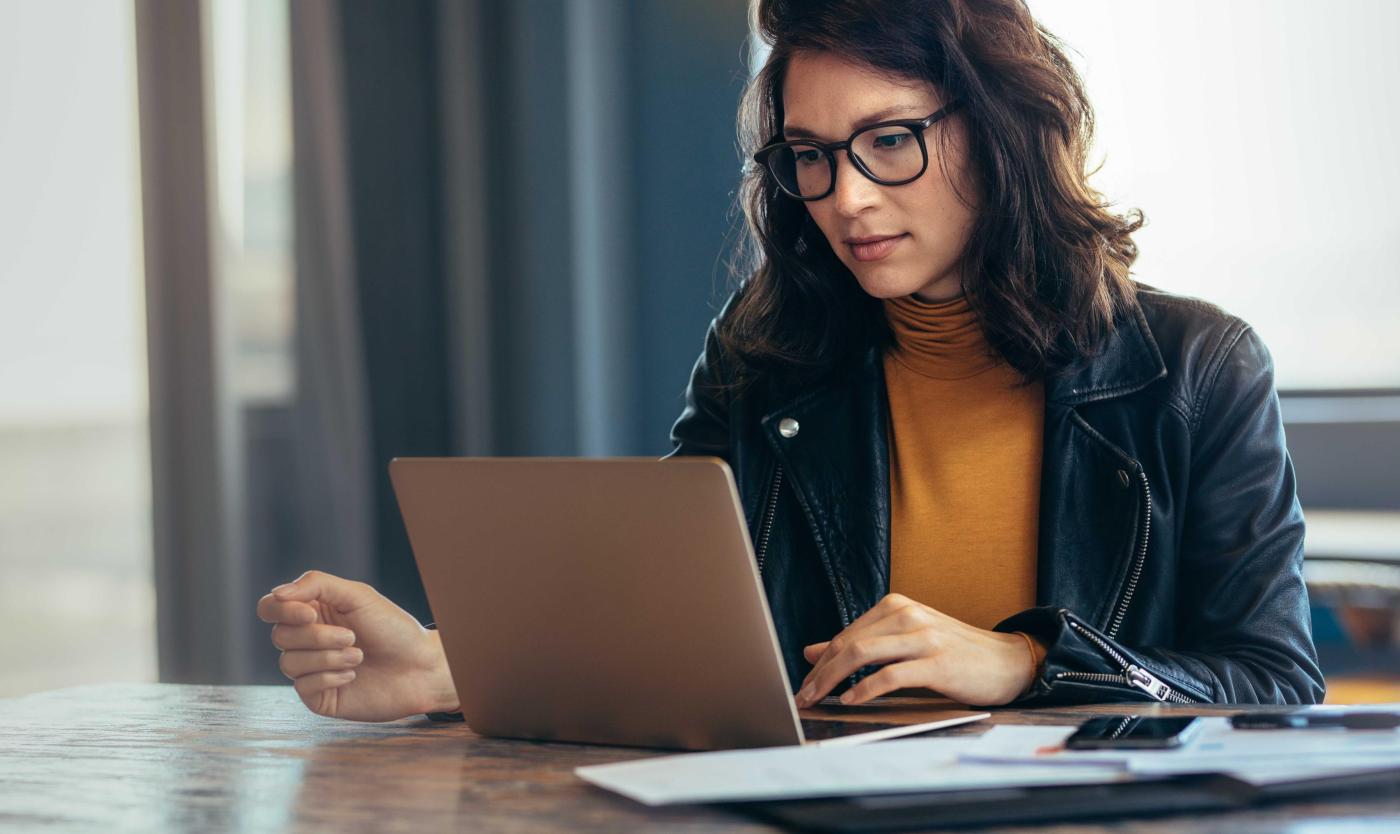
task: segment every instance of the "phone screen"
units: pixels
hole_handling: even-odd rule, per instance
[[[1198,722],[1197,717],[1152,717],[1129,715],[1095,717],[1085,722],[1065,743],[1068,749],[1097,749],[1108,748],[1131,749],[1157,749],[1182,745],[1193,734]]]

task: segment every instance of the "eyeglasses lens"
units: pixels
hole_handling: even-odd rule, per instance
[[[831,180],[831,168],[825,152],[818,147],[797,143],[781,147],[769,157],[769,167],[781,187],[794,196],[813,197],[822,194],[829,189]]]
[[[917,138],[913,131],[904,127],[886,127],[863,132],[856,137],[852,146],[853,151],[877,179],[886,182],[899,182],[918,176],[924,164],[924,158]]]
[[[896,183],[913,179],[921,173],[926,160],[916,135],[910,128],[892,126],[864,131],[855,137],[851,149],[872,174],[877,182]],[[833,171],[829,156],[820,147],[798,142],[778,149],[768,157],[768,166],[781,187],[794,196],[812,198],[825,194],[830,188]]]

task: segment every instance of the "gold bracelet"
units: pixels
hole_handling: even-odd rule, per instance
[[[1039,647],[1036,641],[1027,633],[1018,631],[1016,633],[1023,637],[1026,641],[1031,655],[1032,665],[1030,680],[1023,692],[1029,690],[1034,683],[1039,674],[1042,660],[1042,656],[1038,650]]]

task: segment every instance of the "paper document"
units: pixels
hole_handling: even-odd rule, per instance
[[[1062,744],[1077,727],[997,725],[981,736],[895,740],[851,748],[791,747],[686,754],[578,768],[575,773],[588,782],[649,805],[876,794],[1039,785],[1094,784],[1130,780],[1140,775],[1204,772],[1226,773],[1257,785],[1366,770],[1400,766],[1400,732],[1327,730],[1234,730],[1224,718],[1209,717],[1193,741],[1176,750],[1064,750]]]
[[[1120,766],[1046,767],[1041,765],[961,764],[958,756],[979,740],[976,736],[950,738],[894,740],[855,747],[833,748],[799,746],[683,754],[626,762],[576,768],[575,773],[584,780],[648,805],[789,798],[1018,786],[1101,783],[1129,778]]]
[[[1061,744],[1076,728],[1071,726],[996,726],[980,737],[976,745],[963,752],[962,761],[987,764],[1042,765],[1082,767],[1086,765],[1118,766],[1137,774],[1162,774],[1196,772],[1223,772],[1259,784],[1315,776],[1400,765],[1400,732],[1327,729],[1307,730],[1235,730],[1224,717],[1206,717],[1197,736],[1181,748],[1166,750],[1065,750]]]

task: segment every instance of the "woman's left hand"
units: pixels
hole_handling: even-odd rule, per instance
[[[804,648],[805,659],[815,664],[798,693],[796,706],[805,708],[820,701],[835,685],[863,666],[887,664],[842,695],[841,703],[858,704],[902,687],[928,687],[959,703],[974,705],[996,705],[1011,702],[1028,688],[1034,674],[1033,659],[1028,643],[1020,634],[996,632],[977,628],[899,594],[890,594],[831,640]]]

